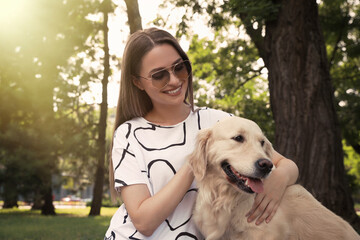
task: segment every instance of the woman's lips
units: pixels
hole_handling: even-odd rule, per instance
[[[177,95],[181,93],[181,91],[182,85],[177,88],[173,90],[168,90],[163,92],[171,95]]]

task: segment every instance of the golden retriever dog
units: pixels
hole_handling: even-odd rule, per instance
[[[359,235],[355,231],[348,223],[325,207],[300,185],[293,185],[288,187],[274,217],[270,222],[257,225],[253,222],[248,223],[245,215],[253,205],[255,194],[263,190],[263,184],[262,180],[268,176],[273,168],[271,160],[272,145],[266,138],[257,124],[253,121],[237,117],[229,117],[217,123],[214,127],[200,131],[198,137],[194,152],[189,156],[189,163],[193,170],[198,186],[198,194],[193,215],[194,221],[207,240],[214,240],[218,239],[225,240],[247,239],[272,240],[296,240],[331,240],[360,239]]]

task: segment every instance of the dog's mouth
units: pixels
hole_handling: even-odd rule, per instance
[[[227,176],[227,180],[233,185],[234,185],[241,190],[246,192],[249,193],[261,193],[263,190],[263,182],[258,178],[254,178],[242,175],[231,166],[228,162],[224,161],[223,163],[222,161],[221,167]]]

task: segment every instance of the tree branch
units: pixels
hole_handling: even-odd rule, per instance
[[[137,31],[138,30],[142,29],[142,25],[140,13],[139,14],[138,0],[125,0],[125,2],[127,7],[128,21],[130,28],[130,33],[133,33]]]
[[[263,69],[266,67],[264,66],[259,69],[255,71],[252,71],[256,73],[252,76],[247,78],[239,84],[239,86],[243,86],[244,85],[248,82],[261,75],[262,68]]]
[[[261,35],[262,30],[261,25],[259,22],[259,27],[258,29],[254,29],[251,22],[247,16],[246,14],[242,13],[239,14],[241,20],[243,21],[247,34],[248,34],[254,43],[259,52],[260,58],[261,56],[264,60],[266,56],[264,37]]]
[[[340,41],[341,41],[343,34],[343,26],[340,31],[337,39],[334,45],[335,45],[331,54],[331,57],[329,61],[329,67],[331,70],[332,65],[333,66],[335,55],[338,49],[339,49],[339,45],[338,47]]]
[[[349,6],[347,6],[346,9],[347,9],[347,13],[345,17],[343,17],[343,20],[340,29],[339,34],[335,43],[335,45],[331,54],[331,57],[329,61],[329,68],[331,69],[332,65],[333,66],[336,53],[339,48],[339,43],[342,39],[344,34],[345,34],[347,27],[349,24],[350,19],[349,12]]]

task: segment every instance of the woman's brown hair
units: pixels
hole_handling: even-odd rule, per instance
[[[129,38],[125,48],[122,60],[121,69],[120,90],[116,113],[114,132],[123,123],[133,118],[146,116],[145,115],[153,108],[151,100],[144,90],[143,92],[133,84],[133,77],[139,75],[142,57],[156,46],[163,44],[169,44],[175,48],[183,60],[189,60],[187,55],[182,49],[177,40],[169,33],[163,30],[155,28],[148,28],[150,29],[140,30],[132,34]],[[109,178],[111,198],[114,202],[118,193],[114,187],[114,172],[111,154],[110,151],[109,168]],[[188,86],[184,101],[188,103],[193,111],[193,93],[192,76],[191,72],[188,81]],[[113,142],[109,150],[112,151]]]

